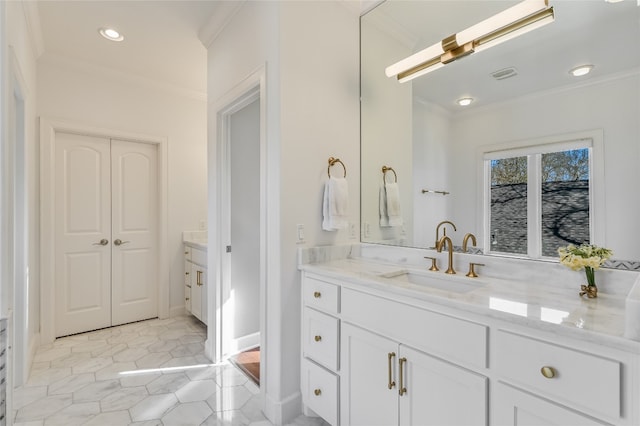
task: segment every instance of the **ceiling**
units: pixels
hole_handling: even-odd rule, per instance
[[[198,31],[206,25],[214,13],[219,2],[213,1],[168,0],[116,0],[100,1],[86,0],[64,1],[42,0],[37,2],[45,55],[55,55],[136,76],[178,89],[206,94],[207,50],[198,38]],[[98,32],[99,28],[112,25],[126,37],[122,42],[107,41]]]
[[[555,22],[487,50],[456,61],[412,81],[414,94],[451,111],[461,111],[455,101],[462,97],[472,97],[476,100],[468,109],[529,94],[583,83],[592,79],[601,79],[619,73],[640,68],[640,5],[634,0],[628,0],[617,3],[608,3],[603,0],[548,0],[555,11]],[[370,12],[383,14],[382,22],[393,28],[387,30],[398,35],[398,25],[405,33],[405,41],[412,43],[413,51],[419,51],[454,33],[469,27],[520,1],[485,1],[469,0],[447,1],[438,0],[424,1],[390,0]],[[596,65],[592,73],[579,79],[569,75],[568,70],[583,64]],[[499,81],[491,77],[491,72],[514,66],[519,75]]]

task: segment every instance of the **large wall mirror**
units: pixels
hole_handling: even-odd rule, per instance
[[[613,249],[615,259],[640,261],[640,187],[640,4],[635,0],[614,3],[603,0],[549,0],[555,11],[554,22],[491,48],[467,56],[403,84],[384,74],[388,66],[514,5],[518,1],[421,1],[387,0],[361,17],[361,146],[362,160],[361,217],[363,242],[423,248],[434,247],[436,225],[445,219],[454,222],[458,231],[447,230],[455,245],[460,245],[465,234],[469,231],[478,237],[478,247],[487,250],[491,241],[485,218],[486,204],[485,174],[486,152],[505,147],[528,147],[541,141],[570,142],[584,137],[597,139],[591,162],[598,167],[589,184],[598,191],[591,205],[597,214],[590,218],[596,231],[591,242]],[[383,179],[396,184],[393,191],[401,217],[380,217]],[[594,65],[590,74],[575,78],[569,71],[582,64]],[[473,103],[464,107],[456,103],[460,98],[473,98]]]

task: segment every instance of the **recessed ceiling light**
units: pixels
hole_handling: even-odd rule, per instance
[[[456,101],[458,105],[463,106],[467,106],[471,104],[474,100],[475,99],[468,97],[463,98],[459,99]]]
[[[577,67],[569,71],[569,73],[575,77],[578,77],[583,76],[591,72],[591,70],[595,67],[592,65],[583,65],[578,67]]]
[[[124,36],[121,34],[116,30],[112,28],[106,27],[104,27],[99,29],[99,33],[105,38],[111,41],[120,41],[124,40]]]

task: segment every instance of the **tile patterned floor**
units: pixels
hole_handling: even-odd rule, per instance
[[[95,426],[117,426],[124,425],[157,426],[238,425],[269,426],[270,422],[262,415],[259,388],[232,364],[213,365],[204,355],[205,326],[193,317],[187,316],[161,320],[155,319],[58,339],[54,343],[40,347],[35,357],[30,378],[26,384],[14,392],[14,426],[90,425]],[[301,416],[292,423],[296,426],[318,426],[324,423],[320,420]]]

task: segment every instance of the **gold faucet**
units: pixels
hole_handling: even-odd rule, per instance
[[[467,248],[468,240],[471,239],[472,241],[473,247],[476,247],[477,241],[476,243],[476,238],[472,233],[468,233],[464,236],[463,241],[462,249],[463,253],[466,253],[467,252]]]
[[[453,227],[454,231],[458,231],[454,223],[450,221],[446,220],[439,223],[436,228],[436,247],[440,239],[439,234],[439,230],[442,225],[450,224]],[[443,230],[443,236],[446,236],[446,227],[444,227]]]
[[[453,247],[452,240],[448,236],[444,235],[436,244],[436,249],[438,253],[442,252],[443,245],[447,244],[448,254],[448,267],[445,273],[450,274],[454,274],[456,273],[453,267]]]

